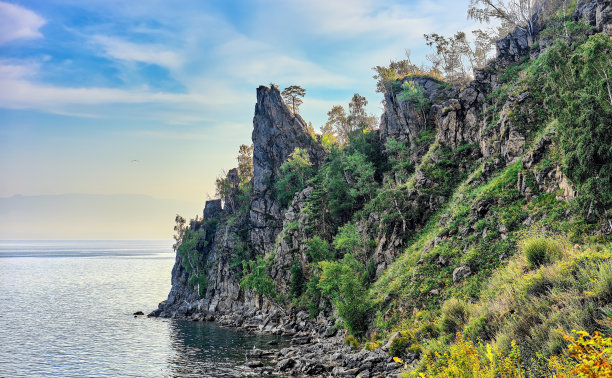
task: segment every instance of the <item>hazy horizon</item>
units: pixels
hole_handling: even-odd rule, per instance
[[[9,197],[0,197],[0,240],[172,240],[175,214],[179,214],[188,219],[194,218],[198,214],[201,218],[204,201],[200,204],[195,202],[156,198],[148,195],[102,194],[82,194],[74,194],[27,196],[17,195]]]

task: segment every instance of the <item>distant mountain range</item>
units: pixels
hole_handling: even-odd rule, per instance
[[[203,203],[189,201],[157,198],[145,195],[117,194],[108,195],[90,194],[64,194],[60,195],[49,195],[0,197],[0,239],[172,239],[174,218],[177,213],[189,219],[200,213]]]

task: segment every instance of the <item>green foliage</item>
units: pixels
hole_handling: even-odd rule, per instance
[[[366,316],[371,306],[368,298],[367,293],[362,277],[364,269],[363,265],[356,260],[351,254],[346,254],[340,262],[324,261],[320,262],[319,265],[322,271],[318,285],[322,293],[330,297],[338,310],[338,314],[344,321],[350,333],[358,337],[363,335],[367,329]]]
[[[243,270],[243,262],[250,260],[250,252],[247,247],[246,242],[242,241],[238,241],[235,245],[230,258],[230,268],[234,270],[238,275],[238,277],[241,277]]]
[[[359,210],[375,195],[378,185],[377,176],[382,177],[382,172],[384,161],[376,135],[368,131],[359,131],[352,134],[349,142],[343,150],[332,149],[327,160],[317,171],[315,175],[309,183],[313,190],[307,200],[306,212],[308,216],[307,229],[325,239],[330,240],[339,226],[351,220],[352,216]]]
[[[354,254],[358,252],[357,249],[362,246],[362,237],[358,232],[355,224],[350,222],[340,227],[332,243],[335,249],[339,251],[341,257],[345,254],[350,253]]]
[[[402,182],[407,180],[414,171],[414,166],[410,158],[410,154],[411,150],[408,142],[399,142],[394,139],[388,139],[385,145],[385,150],[389,157],[389,165],[392,171],[395,175],[396,181]]]
[[[206,290],[208,285],[208,281],[205,272],[199,272],[201,273],[194,274],[189,278],[188,283],[190,285],[197,288],[198,289],[198,293],[200,297],[204,297],[206,294]]]
[[[203,237],[204,235],[202,231],[196,232],[190,229],[186,229],[182,238],[182,241],[177,250],[177,254],[181,259],[181,263],[183,267],[188,273],[197,272],[200,265],[200,257],[207,244]]]
[[[308,152],[305,150],[296,147],[289,157],[287,161],[280,166],[280,173],[275,182],[276,195],[277,199],[283,207],[286,207],[291,201],[294,195],[306,187],[306,183],[312,174],[312,164],[309,159]]]
[[[290,294],[289,292],[290,297],[295,298],[299,298],[302,294],[304,290],[306,284],[305,279],[301,265],[296,259],[290,269],[291,277]]]
[[[332,258],[330,251],[329,243],[318,236],[314,236],[311,240],[307,242],[307,248],[305,253],[311,257],[314,263],[318,263],[319,261],[328,260]]]
[[[302,297],[302,301],[305,302],[310,316],[311,318],[315,318],[321,310],[320,304],[321,300],[321,290],[318,285],[320,278],[320,274],[312,273],[306,285],[306,291]]]
[[[469,317],[469,310],[466,303],[456,298],[451,298],[443,304],[441,309],[442,313],[442,317],[440,323],[440,327],[443,332],[447,334],[453,335],[462,330],[464,325],[467,324]]]
[[[358,340],[352,335],[348,335],[345,339],[345,344],[349,346],[353,349],[358,350],[356,349],[360,349],[361,346]]]
[[[257,256],[256,260],[252,260],[243,262],[243,276],[240,283],[240,287],[243,289],[253,289],[260,295],[270,298],[276,298],[276,288],[274,282],[267,272],[272,263],[272,258],[268,256],[265,257]]]
[[[430,105],[430,101],[425,95],[423,88],[419,84],[412,81],[407,81],[402,84],[402,92],[398,98],[411,104],[417,111],[421,120],[421,125],[424,129],[426,125],[426,116],[429,111]]]
[[[389,354],[394,357],[403,358],[408,357],[408,353],[413,353],[419,356],[421,352],[421,348],[416,339],[412,335],[406,334],[395,338],[392,342],[389,348]]]
[[[532,237],[524,240],[521,245],[521,249],[527,260],[529,266],[533,269],[545,264],[548,264],[559,259],[561,255],[561,247],[555,240],[544,237]]]
[[[558,119],[564,170],[567,175],[578,187],[581,197],[582,207],[587,215],[601,215],[612,206],[612,134],[612,62],[612,41],[605,34],[595,34],[573,51],[565,41],[557,41],[543,57],[543,63],[549,71],[545,90],[552,93],[547,100],[547,104]]]

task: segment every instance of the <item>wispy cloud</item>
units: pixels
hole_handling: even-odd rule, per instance
[[[184,61],[182,57],[176,52],[171,50],[164,46],[160,45],[150,45],[130,42],[116,38],[100,35],[94,35],[92,39],[93,44],[103,48],[107,56],[116,59],[157,65],[171,69],[179,69],[182,65]]]
[[[18,5],[4,2],[0,2],[0,44],[4,44],[11,41],[21,39],[26,39],[41,38],[42,34],[39,30],[47,21],[35,13]]]

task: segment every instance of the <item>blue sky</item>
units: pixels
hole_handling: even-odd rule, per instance
[[[429,51],[422,38],[423,33],[449,34],[473,28],[473,22],[466,20],[467,0],[413,1],[287,1],[163,1],[85,0],[0,1],[0,196],[78,193],[103,194],[139,194],[201,203],[214,192],[214,178],[223,170],[234,166],[239,144],[250,143],[256,86],[273,82],[282,88],[297,83],[308,90],[300,113],[318,129],[326,120],[326,113],[334,104],[346,105],[355,91],[369,98],[368,112],[381,115],[381,95],[376,93],[371,67],[402,57],[405,49],[411,49],[414,62],[420,62]]]

